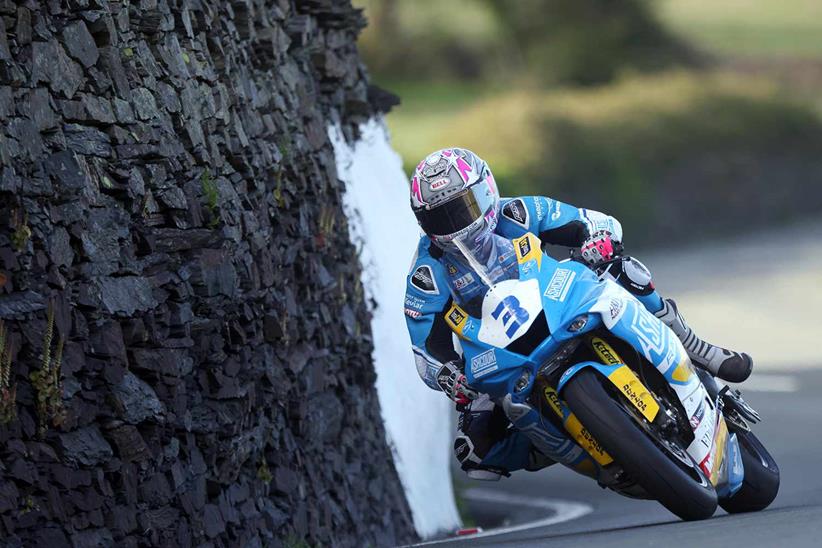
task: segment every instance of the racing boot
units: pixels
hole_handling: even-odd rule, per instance
[[[671,299],[662,299],[663,308],[654,314],[673,331],[681,341],[693,363],[709,372],[713,375],[728,382],[739,383],[744,381],[750,376],[753,366],[751,357],[744,353],[739,353],[722,348],[709,343],[699,338],[687,324],[677,308],[675,301]]]

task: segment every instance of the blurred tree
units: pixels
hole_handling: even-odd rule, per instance
[[[542,84],[596,84],[612,80],[619,72],[627,70],[645,71],[697,63],[698,57],[689,46],[666,30],[658,21],[649,0],[451,0],[444,2],[429,0],[357,0],[365,9],[371,21],[359,43],[369,67],[379,80],[423,80],[509,79],[523,76]]]
[[[504,42],[514,49],[530,74],[543,83],[599,84],[611,80],[620,72],[626,70],[655,70],[672,66],[693,64],[699,61],[695,51],[665,29],[656,18],[648,0],[482,0],[492,8],[505,34]]]

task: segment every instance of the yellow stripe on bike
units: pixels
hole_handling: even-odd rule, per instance
[[[584,427],[574,414],[570,413],[563,421],[563,425],[566,430],[573,438],[599,465],[604,466],[613,462],[613,459],[602,447]],[[560,419],[563,419],[563,414],[562,405],[556,392],[551,386],[544,386],[544,395],[547,402]]]
[[[626,397],[631,404],[649,421],[653,421],[659,410],[659,405],[648,390],[627,365],[622,365],[609,374],[608,378]],[[602,362],[607,365],[616,365],[625,363],[613,348],[605,341],[598,337],[592,337],[591,346]]]
[[[514,246],[517,258],[519,264],[523,264],[531,260],[536,260],[537,264],[537,269],[539,269],[541,265],[542,253],[540,240],[530,232],[520,238],[513,239]]]
[[[611,382],[623,393],[631,404],[640,411],[645,418],[649,421],[653,421],[659,411],[659,405],[647,389],[628,366],[623,365],[611,373],[608,377]]]
[[[718,475],[723,461],[726,455],[725,451],[727,438],[728,438],[728,430],[724,418],[720,418],[715,439],[715,445],[716,449],[714,455],[710,478],[712,485],[716,486],[718,482]]]
[[[458,336],[463,337],[463,331],[465,327],[468,314],[456,304],[453,304],[446,315],[445,320],[447,324]]]

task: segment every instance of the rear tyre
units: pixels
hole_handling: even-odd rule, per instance
[[[710,518],[717,508],[717,496],[715,490],[692,460],[690,468],[670,456],[658,446],[629,413],[626,409],[630,404],[621,398],[617,399],[602,385],[607,381],[597,372],[590,370],[581,370],[564,387],[563,396],[568,405],[585,427],[612,457],[653,497],[669,510],[684,520],[696,520]]]
[[[728,513],[755,512],[765,509],[775,498],[778,492],[780,481],[780,475],[778,467],[775,461],[758,439],[752,432],[736,431],[744,469],[744,478],[742,486],[739,491],[730,498],[719,502],[720,506]]]

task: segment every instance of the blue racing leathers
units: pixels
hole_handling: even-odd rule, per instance
[[[453,335],[445,320],[445,315],[455,300],[470,313],[473,299],[481,300],[485,288],[470,267],[461,260],[435,246],[427,236],[421,236],[408,278],[404,308],[417,370],[423,381],[434,390],[442,390],[436,379],[444,363],[459,359],[453,340]],[[492,262],[485,265],[489,270],[516,271],[517,263],[510,240],[530,232],[536,234],[543,243],[578,248],[594,232],[607,230],[614,241],[621,242],[623,237],[621,224],[615,218],[596,211],[576,207],[542,196],[501,198],[499,218],[495,230],[496,237],[489,238],[487,245],[493,248],[490,253],[482,254]],[[500,432],[504,439],[490,445],[479,459],[486,458],[489,462],[477,462],[477,456],[473,455],[474,464],[486,464],[508,471],[519,469],[528,461],[527,453],[531,448],[514,429]],[[620,271],[611,276],[632,293],[652,312],[662,309],[662,302],[650,281],[650,275],[641,263],[628,258]],[[570,460],[577,456],[568,454]]]

